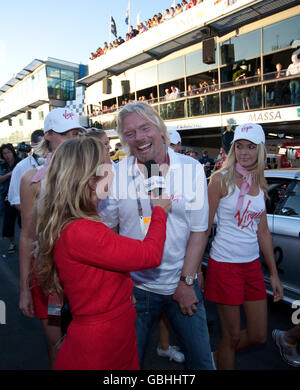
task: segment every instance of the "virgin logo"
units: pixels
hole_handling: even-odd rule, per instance
[[[75,114],[71,112],[68,113],[65,109],[65,111],[63,115],[65,118],[66,119],[72,119],[72,121]]]
[[[249,200],[246,208],[242,214],[242,216],[239,210],[235,215],[234,218],[237,218],[237,222],[238,226],[239,227],[243,230],[245,228],[249,227],[254,233],[254,229],[253,227],[254,223],[254,219],[260,219],[261,215],[263,214],[264,210],[263,210],[259,212],[251,212],[249,211],[249,207],[251,203],[251,200]]]
[[[252,129],[252,126],[245,126],[241,128],[241,132],[248,132],[249,129]]]

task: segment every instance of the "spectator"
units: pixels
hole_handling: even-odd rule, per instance
[[[243,63],[240,67],[233,75],[232,80],[234,81],[234,85],[242,85],[247,84],[247,67],[248,66]],[[245,110],[246,109],[250,110],[249,97],[249,88],[245,88],[240,91],[240,92],[242,100],[243,109]]]
[[[107,53],[107,52],[109,48],[108,47],[108,43],[106,42],[104,42],[103,50],[104,54]]]
[[[216,159],[215,160],[215,165],[214,169],[215,171],[220,169],[226,160],[227,156],[224,148],[222,147],[221,147],[218,155]]]
[[[165,88],[165,93],[164,100],[170,100],[171,98],[170,90],[167,88],[166,90]]]
[[[188,4],[186,0],[184,0],[181,2],[181,6],[184,11],[188,9]]]
[[[282,83],[278,81],[276,81],[276,83],[274,85],[274,99],[273,104],[276,105],[281,105],[283,92],[282,85]],[[281,63],[277,63],[276,66],[276,73],[275,78],[278,79],[285,76],[285,71],[282,70],[282,66]]]
[[[286,71],[286,76],[290,76],[300,74],[300,61],[298,57],[300,53],[300,48],[298,49],[292,53],[291,60],[292,62],[288,67]],[[290,80],[289,85],[291,97],[291,104],[296,104],[300,103],[300,86],[299,79],[293,79],[295,80]]]
[[[146,28],[145,26],[142,22],[140,22],[137,27],[138,33],[140,34],[148,30]]]
[[[188,96],[192,96],[196,94],[196,89],[195,85],[191,84],[188,84],[187,95]]]
[[[164,21],[170,20],[172,17],[170,13],[170,10],[168,9],[166,9],[164,13],[163,20]]]
[[[189,2],[187,6],[188,10],[189,9],[193,7],[196,5],[196,1],[194,0],[189,0]]]
[[[31,169],[37,168],[44,164],[45,160],[41,157],[36,154],[35,150],[38,146],[38,144],[44,139],[44,134],[43,130],[35,130],[31,135],[31,145],[33,150],[32,154],[19,162],[16,166],[12,173],[9,187],[8,196],[8,200],[12,206],[16,207],[20,212],[20,186],[22,177],[25,172]]]
[[[163,17],[161,12],[159,12],[157,16],[158,20],[158,24],[162,23],[163,19],[162,21]]]
[[[171,88],[170,99],[176,99],[180,98],[180,92],[179,88],[174,85],[171,85]]]
[[[276,73],[275,78],[280,78],[284,76],[285,76],[285,72],[282,70],[282,66],[281,63],[277,63],[276,66]]]
[[[178,3],[175,8],[175,15],[178,15],[183,12],[183,11],[181,7],[180,3]]]
[[[199,160],[200,163],[204,165],[208,162],[213,165],[214,163],[214,159],[210,158],[208,155],[208,151],[206,150],[204,150],[202,154],[202,156]]]
[[[102,48],[100,47],[99,47],[96,52],[97,56],[98,57],[102,55],[103,53],[104,55],[104,52]]]
[[[91,128],[90,128],[86,134],[86,136],[91,136],[100,139],[100,140],[104,146],[105,149],[109,156],[110,153],[110,150],[111,148],[109,139],[105,131],[101,129]]]
[[[153,92],[150,92],[149,97],[148,103],[150,104],[154,104],[155,103],[155,99],[154,94]]]
[[[7,198],[11,177],[13,171],[15,167],[18,163],[20,161],[12,144],[3,144],[0,148],[0,156],[3,161],[1,165],[1,170],[3,173],[0,177],[0,183],[3,183],[4,187],[3,195],[4,199],[4,214],[2,236],[9,238],[10,243],[8,249],[9,254],[15,253],[16,249],[15,234],[15,223],[17,218],[20,226],[20,217],[19,212],[15,207],[11,206]]]
[[[159,23],[157,14],[155,14],[152,19],[152,21],[151,26],[154,27],[158,25]]]
[[[170,143],[171,148],[177,153],[180,153],[181,151],[181,137],[178,131],[174,130],[168,130],[169,135]]]
[[[212,82],[210,86],[209,87],[211,91],[216,91],[218,90],[218,86],[217,81],[215,78],[212,78]]]
[[[130,35],[130,39],[134,38],[138,33],[138,32],[131,24],[129,34]]]

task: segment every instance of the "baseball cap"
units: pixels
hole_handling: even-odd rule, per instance
[[[168,130],[170,141],[170,143],[176,145],[180,142],[181,142],[181,137],[179,133],[175,130]]]
[[[44,133],[48,131],[52,130],[57,133],[61,133],[66,132],[72,129],[79,128],[85,131],[87,130],[80,125],[78,116],[70,110],[64,107],[65,108],[56,108],[49,112],[44,121]]]
[[[249,123],[245,123],[247,124],[238,125],[235,130],[234,133],[234,137],[232,143],[233,143],[238,140],[242,139],[247,140],[255,144],[265,143],[265,134],[263,128],[259,124]]]

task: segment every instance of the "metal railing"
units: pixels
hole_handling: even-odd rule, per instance
[[[265,74],[261,77],[255,76],[247,78],[244,83],[239,83],[231,81],[215,86],[213,90],[209,89],[203,92],[198,90],[180,92],[179,98],[171,100],[167,100],[163,97],[147,100],[145,101],[154,106],[161,116],[163,120],[183,119],[187,118],[243,111],[248,111],[274,107],[286,106],[300,104],[300,74],[287,77],[282,75],[278,78],[276,72]],[[116,116],[118,111],[121,107],[115,106],[102,111],[96,116],[91,117],[99,122],[104,129],[116,128]]]

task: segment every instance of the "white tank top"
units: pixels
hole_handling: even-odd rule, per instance
[[[257,231],[261,216],[265,210],[264,192],[260,188],[258,196],[245,195],[243,206],[240,211],[235,210],[240,190],[237,185],[233,194],[225,197],[220,200],[217,211],[217,232],[211,247],[210,256],[214,260],[222,262],[239,263],[251,262],[259,257],[259,247],[257,237]],[[229,189],[228,194],[231,194],[231,189]]]

